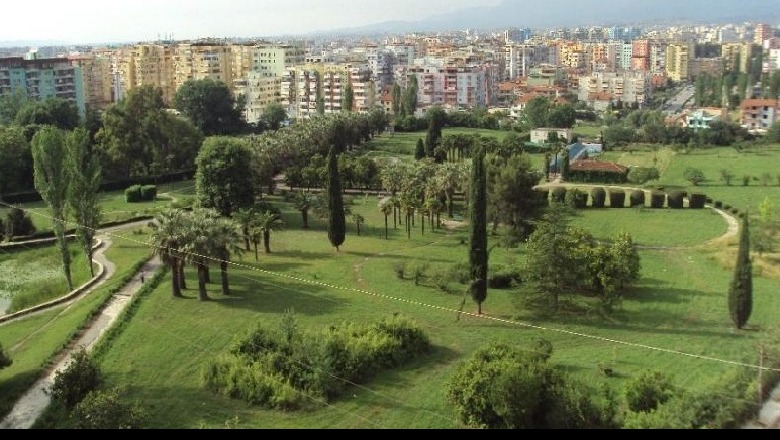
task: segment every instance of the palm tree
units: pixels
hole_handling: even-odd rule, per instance
[[[253,218],[256,214],[255,210],[251,208],[242,208],[232,214],[232,218],[241,226],[246,251],[250,251],[251,249],[249,234],[249,229],[251,225]]]
[[[352,218],[355,223],[356,223],[357,229],[357,235],[360,236],[361,234],[361,226],[365,221],[365,219],[363,215],[357,213],[353,214],[352,213]]]
[[[229,219],[221,218],[216,221],[214,230],[215,248],[220,265],[222,291],[223,295],[230,295],[228,276],[228,265],[232,256],[241,254],[244,250],[240,245],[241,239],[247,239],[245,235],[241,232],[242,226]]]
[[[271,254],[270,245],[270,235],[272,231],[280,230],[283,227],[284,223],[281,219],[278,213],[267,210],[256,219],[255,227],[262,231],[264,248],[266,254]]]
[[[200,301],[209,301],[206,287],[208,280],[207,272],[213,256],[217,255],[215,235],[216,226],[215,225],[219,215],[215,211],[208,209],[198,209],[190,214],[191,217],[190,226],[185,233],[185,244],[184,249],[187,256],[187,260],[197,268],[199,293],[198,297]]]
[[[182,287],[181,267],[183,266],[183,257],[182,250],[184,243],[184,234],[188,225],[187,219],[183,210],[176,210],[170,210],[159,214],[151,224],[153,231],[151,237],[151,242],[154,254],[160,257],[163,263],[169,266],[172,278],[172,295],[179,298],[182,297],[181,289]]]
[[[387,197],[382,199],[381,199],[378,206],[380,210],[384,216],[385,224],[385,239],[388,239],[388,218],[390,214],[394,212],[394,208],[392,198]]]
[[[295,194],[294,203],[296,209],[301,213],[303,225],[302,227],[305,229],[309,229],[308,218],[309,211],[313,208],[316,201],[317,196],[309,191],[300,191]]]

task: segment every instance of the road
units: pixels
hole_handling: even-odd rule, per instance
[[[687,103],[694,97],[695,91],[695,87],[692,85],[687,85],[680,90],[676,95],[663,104],[661,108],[667,115],[672,115],[678,113],[680,113]]]

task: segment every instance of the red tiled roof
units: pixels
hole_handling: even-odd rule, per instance
[[[780,108],[780,101],[767,99],[744,99],[740,107],[744,109],[746,108],[759,107],[776,107]]]

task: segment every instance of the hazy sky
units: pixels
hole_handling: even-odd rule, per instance
[[[491,6],[499,4],[501,0],[114,0],[39,0],[30,2],[18,1],[3,1],[1,9],[3,13],[0,28],[0,41],[39,40],[55,40],[70,43],[92,43],[155,40],[160,35],[172,35],[176,40],[203,37],[244,37],[267,36],[358,26],[392,20],[417,20],[471,6]]]

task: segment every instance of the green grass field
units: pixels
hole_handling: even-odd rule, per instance
[[[394,269],[400,264],[425,266],[430,273],[467,260],[468,228],[422,230],[419,217],[410,238],[390,220],[390,240],[384,240],[384,218],[378,210],[376,197],[352,197],[351,209],[366,218],[359,237],[348,217],[347,238],[339,253],[329,245],[323,221],[310,217],[310,230],[302,230],[299,212],[276,196],[268,198],[283,210],[284,230],[271,233],[271,254],[246,253],[230,267],[231,297],[221,295],[216,270],[212,269],[211,302],[197,302],[195,271],[188,269],[186,299],[173,299],[168,278],[152,293],[142,298],[132,319],[99,360],[108,386],[126,386],[128,399],[140,401],[149,413],[148,428],[462,428],[445,397],[447,382],[461,362],[475,350],[495,340],[530,350],[537,339],[548,339],[554,346],[552,361],[592,386],[604,383],[620,394],[626,383],[648,369],[670,373],[678,390],[695,391],[720,384],[720,377],[742,363],[756,364],[759,344],[777,341],[780,312],[779,280],[754,277],[754,311],[746,331],[735,331],[727,313],[727,291],[732,274],[722,255],[734,252],[733,244],[698,247],[725,233],[725,219],[707,210],[690,211],[615,209],[581,211],[572,223],[590,230],[599,239],[610,239],[619,231],[629,231],[639,245],[675,247],[668,250],[641,250],[642,279],[630,289],[618,310],[608,318],[594,312],[586,298],[567,296],[567,302],[581,311],[560,314],[557,318],[541,318],[524,308],[518,291],[490,289],[481,316],[474,316],[475,304],[467,298],[463,315],[459,314],[466,287],[450,281],[447,294],[425,279],[417,286],[408,276],[401,280]],[[266,411],[210,392],[201,387],[200,374],[212,358],[226,351],[231,342],[259,324],[275,326],[285,312],[292,311],[301,327],[321,330],[341,321],[373,321],[399,312],[421,324],[435,346],[433,353],[399,369],[383,372],[339,399],[313,412]],[[0,327],[0,341],[16,361],[13,367],[0,371],[0,392],[5,410],[47,358],[97,304],[97,295],[93,303],[56,319],[54,312]],[[108,258],[117,258],[125,269],[149,252],[142,237],[129,233],[116,239]],[[669,155],[669,164],[658,184],[678,186],[685,167],[677,162],[687,160],[717,170],[717,154]],[[397,134],[373,140],[387,154],[397,154],[415,143],[420,134]],[[515,265],[523,260],[523,250],[495,247],[490,255],[490,265]],[[735,187],[722,187],[737,200],[759,200],[759,187]],[[772,155],[754,163],[757,170],[772,170]],[[611,367],[616,377],[606,378],[600,368]],[[633,153],[646,163],[651,153]],[[720,188],[705,181],[704,192]],[[54,326],[60,333],[50,335],[46,326]],[[491,246],[502,238],[491,236]]]

